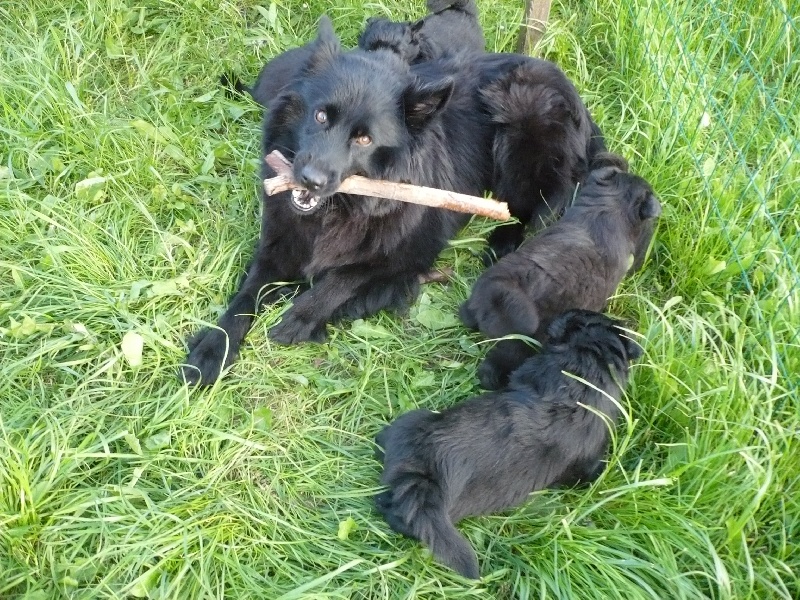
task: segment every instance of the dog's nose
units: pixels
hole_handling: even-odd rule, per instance
[[[322,170],[310,164],[303,167],[302,169],[299,183],[310,191],[316,191],[325,186],[328,181],[328,177]]]

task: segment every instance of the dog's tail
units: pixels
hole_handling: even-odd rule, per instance
[[[475,0],[427,0],[427,7],[430,13],[435,14],[440,13],[446,10],[457,10],[465,13],[471,16],[477,16],[477,5]]]
[[[232,75],[224,72],[220,77],[220,83],[226,96],[232,98],[234,93],[242,94],[246,93],[252,96],[252,88],[245,85],[241,81],[236,75]]]
[[[379,507],[390,526],[394,529],[418,539],[428,546],[436,559],[465,577],[472,579],[480,579],[480,574],[476,553],[464,536],[454,526],[447,513],[443,491],[437,481],[418,473],[405,473],[394,480],[391,492],[391,500],[388,507]]]

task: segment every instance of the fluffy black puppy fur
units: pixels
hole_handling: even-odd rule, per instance
[[[461,319],[469,328],[478,329],[488,337],[500,337],[510,334],[522,334],[544,342],[549,323],[558,313],[571,308],[602,310],[629,268],[641,264],[652,236],[654,219],[661,213],[661,207],[649,184],[642,178],[627,172],[627,164],[622,157],[606,152],[595,157],[593,170],[572,206],[567,209],[561,219],[524,243],[517,251],[506,256],[482,274],[474,285],[470,297],[460,308]],[[534,352],[529,346],[519,340],[501,340],[488,354],[478,371],[481,384],[488,389],[496,389],[504,385],[510,373]]]
[[[602,133],[593,121],[578,92],[563,72],[550,62],[515,54],[487,54],[475,59],[483,80],[481,85],[485,109],[495,124],[496,132],[493,144],[494,172],[492,190],[499,199],[508,203],[511,214],[519,219],[519,223],[497,226],[489,238],[490,253],[487,257],[487,264],[515,250],[523,240],[526,225],[538,229],[558,218],[571,201],[577,185],[586,178],[592,158],[605,149]]]
[[[447,56],[466,56],[484,51],[485,41],[478,17],[477,5],[474,0],[428,0],[427,5],[430,14],[415,22],[395,22],[381,17],[371,17],[359,38],[358,46],[367,51],[387,49],[397,54],[404,60],[410,63],[417,63]]]
[[[619,329],[620,323],[601,314],[579,310],[565,313],[550,324],[549,341],[542,354],[529,358],[514,374],[506,390],[481,395],[438,413],[420,409],[404,414],[381,431],[376,439],[384,466],[381,482],[390,488],[376,497],[376,506],[393,530],[424,542],[438,560],[468,578],[480,578],[476,553],[454,525],[464,517],[491,513],[522,503],[533,490],[594,480],[602,471],[610,437],[610,425],[621,415],[617,403],[628,380],[629,361],[639,357],[642,350]],[[596,389],[564,373],[582,378]]]
[[[472,83],[454,70],[450,75],[430,70],[418,75],[392,52],[341,51],[328,19],[323,19],[302,73],[274,99],[264,125],[264,155],[277,148],[294,162],[294,178],[310,191],[300,194],[289,192],[263,198],[262,229],[255,256],[240,287],[214,329],[204,331],[193,340],[182,372],[187,383],[210,384],[233,361],[259,307],[279,300],[288,290],[275,282],[313,281],[313,286],[294,298],[294,304],[268,334],[273,341],[287,344],[326,339],[326,323],[343,318],[361,318],[385,308],[402,309],[418,292],[418,276],[428,271],[447,242],[468,219],[468,215],[401,202],[334,193],[343,179],[355,173],[378,179],[406,182],[479,195],[489,184],[491,129],[482,113]],[[275,175],[264,166],[263,179]]]

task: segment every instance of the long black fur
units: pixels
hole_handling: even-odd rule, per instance
[[[454,526],[464,517],[491,513],[522,503],[531,492],[550,487],[592,481],[602,472],[610,438],[610,427],[620,414],[617,403],[628,380],[629,361],[641,356],[641,349],[619,328],[620,323],[601,314],[579,310],[560,315],[550,326],[550,340],[542,353],[529,359],[514,373],[507,389],[478,396],[438,413],[420,409],[404,414],[380,432],[376,439],[384,468],[381,481],[389,489],[376,496],[376,506],[393,530],[421,541],[430,548],[435,558],[464,576],[475,579],[480,577],[477,557],[469,543]],[[591,384],[594,388],[564,373],[572,374]]]
[[[526,225],[537,229],[557,219],[572,199],[577,185],[585,179],[593,156],[605,150],[602,133],[593,121],[578,92],[563,72],[551,62],[515,54],[488,54],[476,59],[486,83],[481,85],[485,109],[497,127],[493,144],[494,170],[492,189],[496,197],[508,203],[511,214],[519,219],[519,223],[498,226],[489,237],[490,250],[495,255],[486,257],[488,262],[515,250],[523,240]]]
[[[385,308],[402,309],[418,292],[418,275],[427,272],[446,243],[468,219],[468,215],[401,202],[333,193],[346,176],[359,174],[378,179],[408,182],[471,194],[480,194],[490,182],[491,158],[486,149],[491,142],[491,129],[478,105],[479,100],[473,84],[454,71],[448,74],[429,70],[419,75],[392,53],[371,53],[358,50],[343,53],[328,20],[324,18],[302,73],[272,103],[264,125],[264,155],[277,148],[294,161],[295,180],[313,179],[319,202],[314,211],[300,213],[289,192],[263,198],[262,229],[255,256],[240,287],[214,329],[207,330],[193,339],[182,375],[191,384],[210,384],[234,359],[259,307],[279,300],[288,291],[274,282],[313,281],[313,286],[294,298],[293,305],[268,335],[274,341],[287,344],[326,339],[326,323],[343,318],[361,318]],[[363,135],[371,136],[372,143],[364,147],[355,142]],[[264,166],[263,178],[274,176],[271,168]],[[318,122],[320,109],[326,111],[325,123]]]
[[[372,51],[386,49],[394,52],[409,63],[417,63],[431,60],[445,56],[456,56],[463,57],[484,51],[485,41],[478,17],[476,0],[428,0],[427,5],[430,14],[415,22],[396,22],[382,17],[371,17],[359,38],[358,44],[363,50]]]
[[[558,313],[571,308],[602,310],[631,266],[641,264],[653,233],[654,219],[661,213],[661,207],[649,184],[642,178],[627,172],[627,163],[620,156],[601,152],[594,159],[594,169],[574,202],[559,220],[528,240],[515,252],[506,256],[480,276],[474,285],[470,297],[459,310],[463,323],[491,338],[514,334],[522,334],[544,342],[549,324]],[[509,374],[534,352],[529,346],[518,340],[501,340],[488,354],[478,371],[481,384],[487,389],[497,389],[505,384]]]

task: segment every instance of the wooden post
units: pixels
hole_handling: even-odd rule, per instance
[[[524,54],[529,54],[544,34],[548,21],[551,4],[551,0],[523,0],[526,2],[525,7],[524,19],[521,28],[517,46],[517,52]]]

